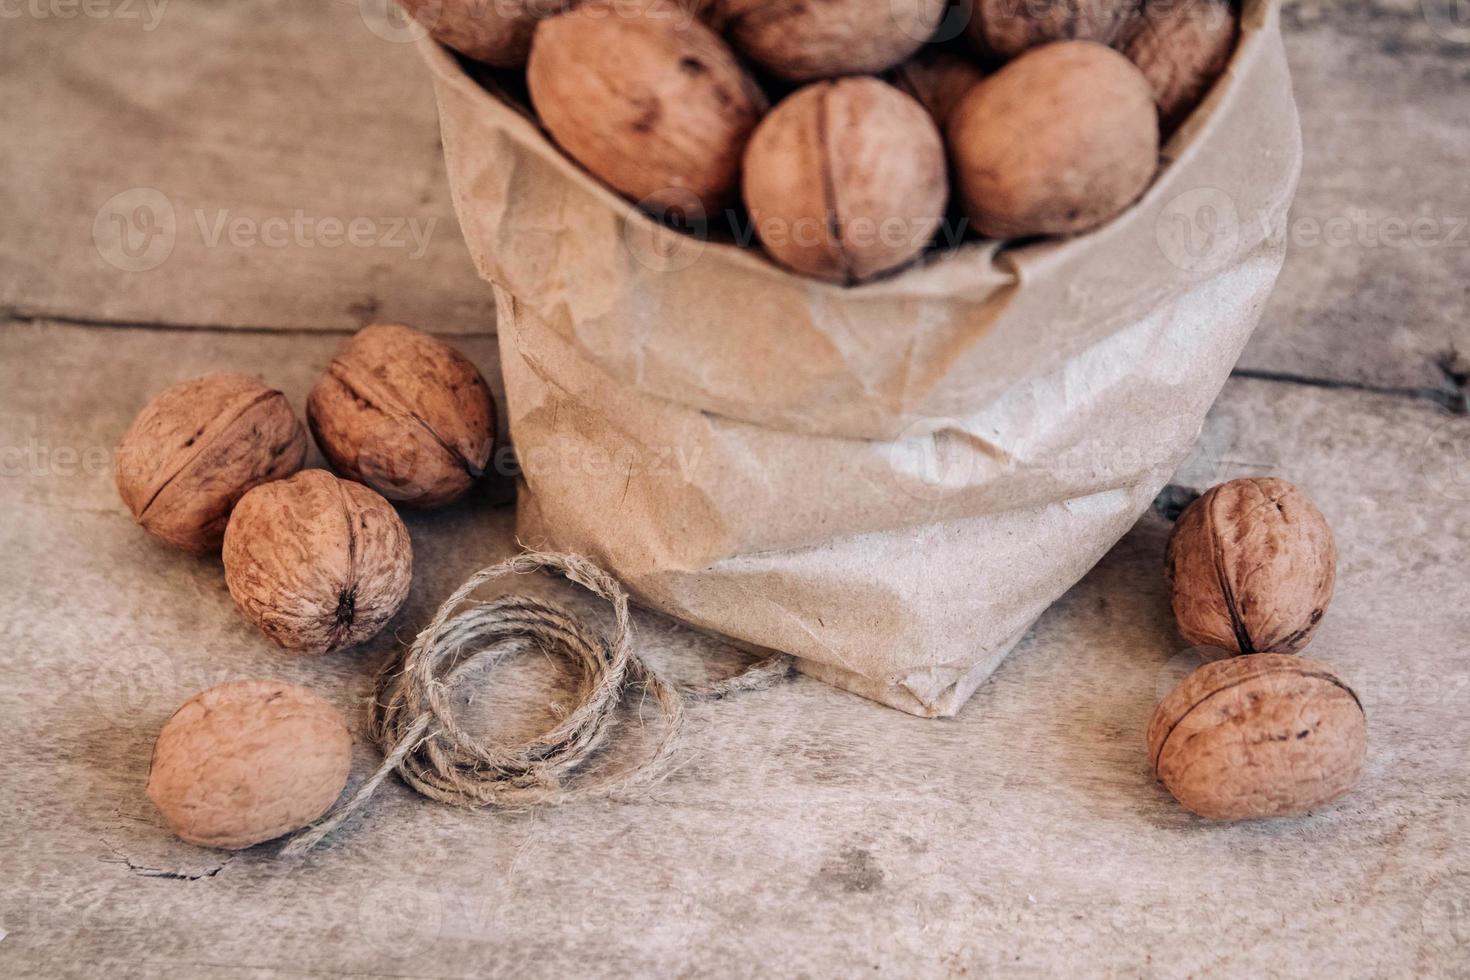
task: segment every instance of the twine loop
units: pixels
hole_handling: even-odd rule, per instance
[[[766,687],[790,673],[792,658],[781,654],[760,661],[735,676],[706,687],[679,689],[665,680],[632,651],[632,627],[627,594],[616,579],[585,558],[566,554],[524,553],[477,572],[442,604],[432,622],[421,632],[401,660],[389,666],[378,679],[369,722],[369,735],[385,756],[380,766],[348,802],[290,840],[282,855],[305,853],[334,831],[369,800],[387,776],[395,770],[411,788],[431,799],[458,806],[523,808],[597,794],[657,779],[666,769],[683,722],[685,698],[708,700]],[[452,692],[466,674],[533,651],[568,660],[579,676],[573,709],[551,729],[520,744],[498,744],[467,731],[456,716]],[[605,775],[571,779],[594,757],[616,724],[617,708],[635,686],[652,698],[664,723],[655,744],[635,766]],[[611,638],[602,636],[560,605],[517,593],[482,602],[470,597],[486,583],[508,576],[544,571],[555,571],[611,604],[615,624]]]

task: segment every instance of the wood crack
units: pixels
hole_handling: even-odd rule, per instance
[[[183,323],[161,320],[90,317],[14,307],[0,307],[0,321],[24,324],[55,324],[86,329],[146,330],[160,332],[265,335],[288,337],[343,337],[353,335],[370,321],[355,327],[306,326],[269,326],[231,323]],[[494,339],[497,335],[495,331],[478,331],[463,333],[439,333],[425,331],[452,342],[470,339]]]

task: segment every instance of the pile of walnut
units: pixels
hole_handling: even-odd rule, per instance
[[[838,0],[804,5],[777,0],[549,0],[489,4],[476,0],[399,0],[439,41],[469,57],[503,69],[525,69],[532,105],[548,133],[565,152],[610,187],[677,226],[700,231],[729,218],[737,238],[750,229],[777,263],[817,279],[852,285],[905,266],[931,246],[950,212],[951,182],[958,214],[944,237],[957,242],[967,227],[989,238],[1070,235],[1097,228],[1137,201],[1156,175],[1161,140],[1191,112],[1228,63],[1239,30],[1234,0],[1094,0],[1030,4],[1006,0],[971,0],[963,39],[954,22],[959,8],[931,0]]]
[[[1182,635],[1188,642],[1227,654],[1200,667],[1160,703],[1146,734],[1154,773],[1182,805],[1206,818],[1225,820],[1299,815],[1343,796],[1361,779],[1366,751],[1366,722],[1358,696],[1322,663],[1294,655],[1311,641],[1333,593],[1337,552],[1325,519],[1301,491],[1278,478],[1241,479],[1210,489],[1182,513],[1168,544],[1167,567],[1173,609]]]
[[[116,480],[122,499],[143,529],[174,547],[201,553],[222,551],[226,586],[242,613],[279,647],[296,654],[318,655],[352,646],[375,636],[401,607],[410,592],[412,561],[410,535],[393,504],[418,508],[442,506],[462,497],[489,466],[496,431],[494,402],[483,376],[465,356],[425,333],[402,325],[373,325],[346,341],[310,394],[306,414],[318,447],[340,477],[322,469],[301,470],[307,455],[307,432],[282,393],[245,374],[217,373],[176,385],[157,395],[134,420],[117,449]],[[148,791],[169,824],[186,841],[227,848],[245,848],[306,825],[327,809],[345,784],[351,741],[337,712],[310,692],[275,680],[221,684],[191,699],[169,721],[155,746]]]

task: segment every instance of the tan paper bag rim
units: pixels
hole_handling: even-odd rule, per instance
[[[1160,173],[1142,197],[1112,221],[1091,232],[1068,238],[1043,240],[1011,249],[1006,241],[977,240],[952,249],[932,250],[914,264],[873,282],[849,286],[823,282],[783,269],[758,248],[713,241],[704,243],[705,255],[718,264],[733,265],[770,281],[771,287],[830,294],[844,302],[859,302],[865,299],[924,298],[953,293],[955,273],[969,270],[987,293],[993,290],[997,273],[1013,278],[1017,275],[1011,258],[1022,254],[1030,261],[1067,258],[1068,253],[1089,248],[1131,213],[1156,206],[1164,197],[1178,192],[1169,178],[1192,153],[1207,143],[1220,105],[1232,90],[1232,83],[1244,65],[1256,59],[1278,31],[1281,0],[1244,0],[1238,42],[1229,64],[1197,108],[1162,149]],[[498,127],[597,200],[653,234],[663,228],[654,219],[596,178],[565,154],[536,121],[471,78],[449,50],[427,34],[417,42],[421,55],[437,77],[493,118]]]

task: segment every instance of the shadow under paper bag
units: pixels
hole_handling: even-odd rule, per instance
[[[814,282],[780,270],[757,251],[689,239],[690,261],[652,262],[664,229],[567,160],[525,114],[479,86],[442,47],[419,42],[434,78],[453,200],[477,270],[495,286],[510,428],[523,468],[517,534],[529,547],[581,553],[616,575],[642,603],[683,621],[798,658],[803,672],[918,716],[954,715],[1042,613],[1094,565],[1137,520],[1191,449],[1205,416],[1259,319],[1285,255],[1284,226],[1302,162],[1299,128],[1274,0],[1246,0],[1240,44],[1224,77],[1164,149],[1164,168],[1144,199],[1108,225],[1081,238],[1009,248],[980,241],[940,253],[893,277],[851,289]]]

